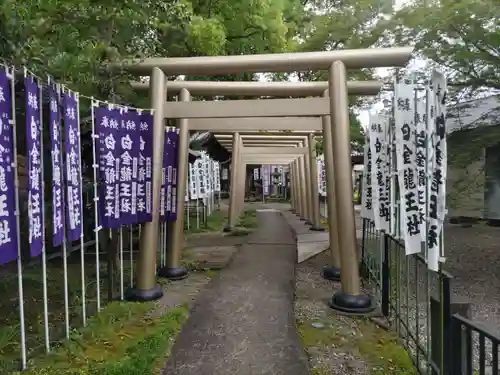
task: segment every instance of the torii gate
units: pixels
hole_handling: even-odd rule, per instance
[[[179,118],[179,191],[184,191],[187,177],[188,119],[240,117],[322,116],[324,122],[329,122],[331,129],[331,143],[325,141],[325,155],[332,155],[332,164],[326,163],[328,182],[333,177],[337,204],[335,225],[330,225],[337,228],[340,257],[342,290],[334,294],[331,301],[332,308],[353,313],[365,313],[374,310],[371,297],[360,292],[354,212],[352,202],[352,180],[350,176],[350,142],[346,70],[381,67],[397,67],[406,65],[413,49],[409,47],[397,48],[366,49],[300,53],[176,58],[151,58],[140,61],[127,61],[122,65],[135,74],[150,74],[152,107],[154,111],[153,125],[154,129],[153,168],[159,171],[163,149],[163,128],[165,118]],[[272,99],[255,101],[189,102],[189,91],[183,88],[180,92],[180,102],[166,102],[166,74],[204,75],[231,74],[245,72],[282,72],[319,70],[328,69],[329,74],[328,89],[330,97],[298,99]],[[159,298],[164,292],[156,283],[155,273],[161,180],[160,174],[153,174],[152,194],[153,219],[143,227],[137,269],[137,286],[127,292],[127,298],[134,300],[149,300]],[[179,252],[183,231],[184,218],[182,214],[173,225],[172,242],[172,252]],[[177,213],[184,213],[184,200],[179,198],[177,204]],[[330,211],[334,212],[334,207],[329,198]]]

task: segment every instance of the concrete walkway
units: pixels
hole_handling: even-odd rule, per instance
[[[169,375],[309,375],[309,371],[307,359],[300,342],[296,328],[293,308],[295,277],[295,267],[297,260],[296,242],[293,232],[280,212],[262,211],[258,213],[259,228],[249,236],[247,242],[235,256],[229,267],[223,270],[214,278],[210,287],[199,296],[193,311],[176,342],[162,374]]]

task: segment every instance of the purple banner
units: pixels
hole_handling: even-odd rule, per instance
[[[64,239],[64,229],[63,220],[64,216],[63,203],[63,176],[61,168],[62,164],[60,118],[59,94],[58,89],[52,82],[49,86],[50,111],[49,115],[50,129],[51,152],[52,172],[52,228],[53,246],[56,247],[61,245]]]
[[[34,257],[39,256],[43,250],[43,236],[44,226],[43,215],[44,197],[42,187],[42,173],[41,158],[42,154],[41,141],[41,128],[40,89],[38,84],[33,76],[27,76],[24,80],[26,108],[26,140],[28,160],[28,206],[29,236],[30,254]]]
[[[165,127],[164,134],[164,148],[163,152],[162,171],[161,170],[162,176],[162,181],[160,193],[160,220],[166,220],[166,211],[167,205],[166,207],[167,201],[166,197],[167,185],[166,180],[168,165],[168,155],[169,145],[170,141],[168,136],[170,127]]]
[[[169,216],[169,221],[175,221],[177,218],[177,192],[178,176],[177,172],[178,168],[178,147],[179,133],[179,129],[174,129],[171,134],[172,134],[172,157],[171,159],[172,163],[171,186],[171,208]]]
[[[67,212],[67,219],[66,224],[68,241],[74,241],[80,239],[82,228],[82,210],[81,187],[82,180],[80,164],[80,155],[81,151],[80,144],[80,131],[78,121],[78,99],[76,93],[66,90],[63,94],[63,110],[64,130],[66,163],[66,186],[67,194],[66,198]]]
[[[133,111],[129,111],[122,109],[120,132],[119,148],[120,152],[119,156],[120,162],[119,178],[120,184],[120,221],[122,225],[130,224],[134,224],[138,222],[137,211],[137,193],[138,171],[138,166],[140,147],[140,132],[139,130],[140,118],[137,112]]]
[[[152,194],[152,172],[153,138],[152,127],[153,117],[150,112],[143,112],[138,114],[140,122],[140,144],[139,161],[137,185],[137,214],[139,223],[148,222],[152,221],[152,208],[151,204]]]
[[[11,117],[12,105],[10,91],[10,82],[8,73],[6,67],[0,66],[0,264],[4,264],[12,261],[17,258],[17,229],[15,213],[15,204],[14,167],[13,133],[10,121]]]
[[[270,179],[270,165],[264,164],[261,168],[261,179],[263,191],[263,195],[265,196],[269,195]]]
[[[165,143],[165,147],[166,155],[165,153],[166,165],[166,190],[165,194],[166,204],[165,212],[167,220],[170,221],[171,219],[172,203],[172,185],[173,169],[175,153],[175,148],[174,139],[176,135],[176,129],[173,127],[167,127],[167,133]]]
[[[120,194],[120,183],[119,179],[120,169],[120,133],[121,115],[119,110],[107,107],[97,107],[94,112],[94,116],[96,137],[96,145],[98,162],[99,188],[99,225],[105,229],[121,227]]]

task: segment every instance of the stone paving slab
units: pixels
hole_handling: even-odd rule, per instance
[[[309,230],[310,226],[301,221],[296,215],[289,211],[284,211],[283,215],[294,232],[296,237],[297,247],[297,262],[301,263],[321,253],[329,248],[329,238],[327,232],[314,232]]]
[[[315,242],[320,242],[329,241],[329,237],[328,232],[324,231],[325,232],[316,232],[310,231],[307,233],[301,234],[297,237],[297,241],[300,245],[300,243]]]
[[[213,279],[209,287],[199,295],[189,318],[173,347],[172,353],[162,371],[163,375],[310,375],[308,362],[300,341],[295,323],[293,308],[295,288],[296,244],[293,232],[280,212],[257,212],[259,227],[248,236],[248,243],[243,244],[228,267],[220,271]]]

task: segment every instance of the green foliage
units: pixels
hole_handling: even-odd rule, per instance
[[[153,1],[115,0],[105,3],[88,0],[79,1],[71,0],[24,1],[4,0],[0,9],[0,59],[16,65],[27,65],[33,72],[42,76],[48,74],[82,94],[117,101],[126,104],[135,104],[142,98],[131,91],[128,81],[130,77],[123,72],[107,70],[107,63],[117,61],[123,58],[154,56],[184,56],[278,52],[287,49],[291,38],[295,36],[301,9],[297,0],[256,0],[236,1],[232,0],[208,1],[202,0],[188,1]]]
[[[243,213],[239,219],[239,226],[248,229],[253,229],[257,227],[258,225],[257,214],[255,209],[248,209],[243,212]]]
[[[48,0],[43,2],[35,1],[14,1],[6,0],[0,8],[0,33],[2,37],[0,45],[0,58],[17,65],[26,65],[35,73],[41,75],[48,74],[86,95],[97,95],[104,99],[116,97],[125,101],[134,97],[128,88],[126,76],[120,72],[112,73],[107,71],[105,63],[116,60],[123,56],[131,56],[138,57],[150,55],[167,54],[168,39],[164,34],[174,26],[179,28],[190,19],[185,13],[185,7],[180,4],[161,1],[140,2],[128,0],[102,3],[89,0],[79,1],[70,1]]]
[[[484,88],[500,90],[500,57],[498,49],[500,42],[500,28],[497,23],[500,18],[500,7],[497,2],[489,0],[482,1],[464,0],[446,0],[434,1],[430,0],[412,3],[399,10],[390,21],[381,26],[392,31],[386,35],[385,43],[392,44],[395,39],[398,44],[414,45],[420,54],[430,59],[439,67],[446,70],[450,84],[466,90],[469,94],[475,92],[480,88]]]
[[[338,0],[317,1],[311,0],[306,3],[308,11],[304,17],[305,21],[299,35],[302,42],[296,44],[294,50],[299,51],[314,51],[376,47],[384,32],[379,26],[384,20],[381,13],[389,2],[383,0],[379,1],[363,0],[359,1],[353,0],[336,1]],[[351,110],[350,117],[352,149],[357,151],[364,142],[362,125]],[[321,81],[329,79],[326,71],[315,71],[313,72],[301,72],[298,76],[300,81]],[[372,70],[366,69],[358,71],[348,72],[350,80],[363,80],[374,79]],[[350,97],[350,105],[352,109],[364,102],[363,97]],[[323,153],[322,138],[317,145],[318,155]]]
[[[356,116],[352,110],[349,114],[350,125],[350,129],[351,145],[352,151],[361,151],[364,143],[364,131],[362,126],[359,120]],[[316,153],[321,156],[324,152],[323,143],[323,137],[318,137],[316,140]]]
[[[220,210],[216,210],[211,213],[211,215],[207,216],[207,220],[206,225],[201,224],[199,228],[197,228],[195,223],[196,217],[196,211],[190,215],[190,228],[184,231],[186,234],[203,233],[219,232],[222,230],[227,218],[227,213]]]

